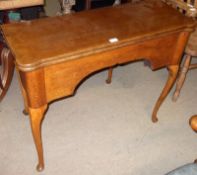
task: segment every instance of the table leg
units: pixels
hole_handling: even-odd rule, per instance
[[[45,112],[47,108],[47,105],[45,105],[39,108],[33,109],[35,108],[30,108],[28,109],[30,117],[32,132],[36,148],[37,149],[38,159],[37,171],[42,171],[44,169],[44,165],[43,150],[42,144],[41,131],[41,127],[42,121],[44,117]]]
[[[112,79],[113,72],[113,68],[112,67],[108,69],[108,76],[106,80],[106,83],[109,84],[111,83]]]
[[[176,79],[178,73],[179,67],[178,65],[174,65],[172,66],[168,66],[169,75],[168,78],[167,82],[162,92],[155,105],[152,116],[152,120],[153,122],[157,122],[158,121],[157,114],[158,111],[161,105],[168,94],[174,83]]]
[[[22,83],[21,80],[18,69],[16,67],[17,71],[17,72],[19,83],[23,97],[24,101],[24,107],[23,111],[22,111],[24,115],[28,115],[29,113],[28,109],[29,110],[28,108],[27,95]]]

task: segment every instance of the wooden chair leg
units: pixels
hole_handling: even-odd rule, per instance
[[[197,68],[197,63],[195,64],[190,64],[189,69],[193,69]]]
[[[106,80],[106,83],[109,84],[111,83],[112,79],[113,72],[113,68],[111,68],[113,67],[109,68],[108,72],[108,76]]]
[[[180,71],[179,76],[177,80],[176,87],[172,100],[175,101],[177,100],[180,94],[181,89],[184,83],[186,76],[187,73],[190,65],[191,59],[191,55],[187,55],[184,62],[183,66]]]
[[[14,66],[15,68],[14,64],[13,57],[9,49],[5,48],[3,48],[1,52],[0,59],[1,60],[0,63],[1,63],[0,65],[2,68],[2,74],[0,71],[0,77],[1,75],[0,82],[0,103],[1,101],[5,95],[10,85],[13,75],[14,71]]]

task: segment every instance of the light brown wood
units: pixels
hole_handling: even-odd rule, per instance
[[[147,2],[144,1],[135,5],[125,5],[114,7],[77,13],[66,16],[41,19],[29,22],[7,25],[3,25],[2,28],[6,37],[7,42],[14,46],[11,48],[16,58],[16,63],[20,70],[27,71],[31,71],[45,66],[75,59],[93,54],[111,50],[135,43],[139,43],[145,40],[160,36],[181,31],[184,26],[190,28],[194,25],[193,21],[183,17],[172,10],[163,5],[159,9],[159,5],[154,11],[152,3],[146,7]],[[151,15],[150,20],[156,20],[153,23],[149,23],[149,20],[143,21],[143,25],[148,27],[143,27],[140,20],[144,14]],[[109,39],[114,37],[118,38],[118,42],[113,44],[109,42]],[[162,16],[159,10],[164,11],[168,9],[168,14]],[[142,13],[135,13],[136,8],[142,8]],[[174,20],[169,20],[170,15],[174,17],[178,24],[174,24]],[[121,21],[117,22],[121,15],[122,16]],[[71,21],[78,21],[78,23],[74,23]],[[149,12],[145,12],[148,7]],[[33,32],[34,36],[29,35]],[[133,25],[139,26],[134,28]],[[50,27],[52,26],[56,26],[56,28]],[[106,17],[103,18],[104,13]],[[161,16],[164,18],[161,20]],[[90,25],[84,25],[88,23]],[[170,30],[168,26],[171,26]],[[10,36],[16,36],[14,37],[8,37]],[[77,31],[78,35],[75,34]],[[70,25],[66,24],[70,23]]]
[[[108,74],[106,81],[107,84],[110,84],[112,80],[113,71],[113,67],[111,67],[110,69],[109,67]],[[86,10],[90,10],[91,8],[91,0],[87,0],[86,1],[85,0],[86,4],[85,8],[86,6]],[[132,3],[140,1],[138,0],[123,0],[125,1],[122,0],[121,3],[127,3],[131,2],[129,3],[133,2]]]
[[[156,104],[154,108],[152,116],[152,120],[153,122],[157,122],[158,121],[157,114],[159,108],[163,102],[169,92],[173,85],[177,75],[179,67],[178,65],[174,65],[172,66],[168,66],[169,76],[166,84]]]
[[[125,5],[94,10],[77,13],[66,16],[57,17],[42,19],[25,23],[11,24],[1,26],[5,38],[15,58],[15,62],[20,76],[21,88],[25,95],[25,100],[30,114],[31,126],[38,154],[39,164],[39,170],[43,169],[44,165],[43,156],[43,152],[40,129],[42,120],[48,104],[57,99],[68,96],[73,95],[80,82],[87,76],[97,71],[138,60],[146,60],[150,63],[152,70],[154,70],[165,67],[169,68],[169,78],[154,108],[152,118],[154,122],[157,120],[157,113],[161,105],[173,84],[178,70],[182,54],[189,36],[195,26],[194,21],[185,17],[163,3],[156,0],[145,0],[135,4],[129,3]],[[115,38],[116,42],[111,44],[110,40]],[[146,15],[146,20],[143,19]]]
[[[191,61],[192,57],[196,57],[197,55],[197,27],[196,30],[191,34],[185,50],[186,57],[183,64],[183,67],[181,68],[179,76],[177,80],[176,87],[172,100],[175,101],[178,99],[181,90],[186,78],[186,75],[189,69],[192,69],[197,68],[197,64],[191,64]],[[189,17],[193,17],[195,20],[197,16],[197,0],[162,0],[173,7],[178,10],[185,15]]]
[[[28,105],[27,98],[27,94],[25,90],[21,81],[20,74],[19,76],[19,72],[17,69],[17,74],[19,82],[19,83],[22,93],[24,101],[24,107],[23,111],[22,111],[24,115],[28,115],[29,113]]]
[[[113,71],[113,67],[112,67],[110,68],[109,68],[108,73],[107,80],[106,78],[106,83],[109,84],[112,82]],[[121,4],[126,3],[135,3],[141,1],[139,0],[121,0]]]
[[[30,6],[40,5],[44,4],[44,0],[1,0],[0,3],[0,10],[4,10],[11,9],[20,8]]]
[[[47,108],[47,105],[45,105],[38,108],[29,108],[30,119],[32,131],[33,136],[34,140],[38,155],[38,160],[37,171],[42,171],[44,168],[44,164],[43,151],[41,135],[41,125],[44,115],[45,112]]]

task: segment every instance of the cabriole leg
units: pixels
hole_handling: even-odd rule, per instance
[[[164,88],[162,92],[155,105],[152,115],[152,120],[153,122],[157,122],[158,121],[157,114],[158,111],[161,105],[168,94],[174,83],[176,79],[179,68],[179,66],[178,65],[174,65],[172,66],[168,66],[168,68],[169,74],[168,79]]]
[[[44,115],[47,108],[47,105],[45,105],[39,108],[33,109],[34,108],[29,108],[28,110],[30,117],[31,127],[34,140],[38,156],[38,160],[37,171],[42,171],[44,169],[44,165],[43,150],[42,144],[41,131],[41,126]]]

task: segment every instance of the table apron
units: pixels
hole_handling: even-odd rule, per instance
[[[26,93],[28,106],[33,108],[37,108],[52,101],[63,97],[72,95],[80,82],[86,77],[92,73],[103,69],[117,65],[139,60],[147,60],[150,64],[152,70],[153,70],[171,65],[179,65],[182,54],[190,32],[176,32],[178,33],[171,34],[164,36],[158,37],[141,42],[129,45],[112,50],[94,54],[76,59],[70,60],[55,64],[40,68],[36,70],[27,72],[19,71],[23,88],[24,88]]]

